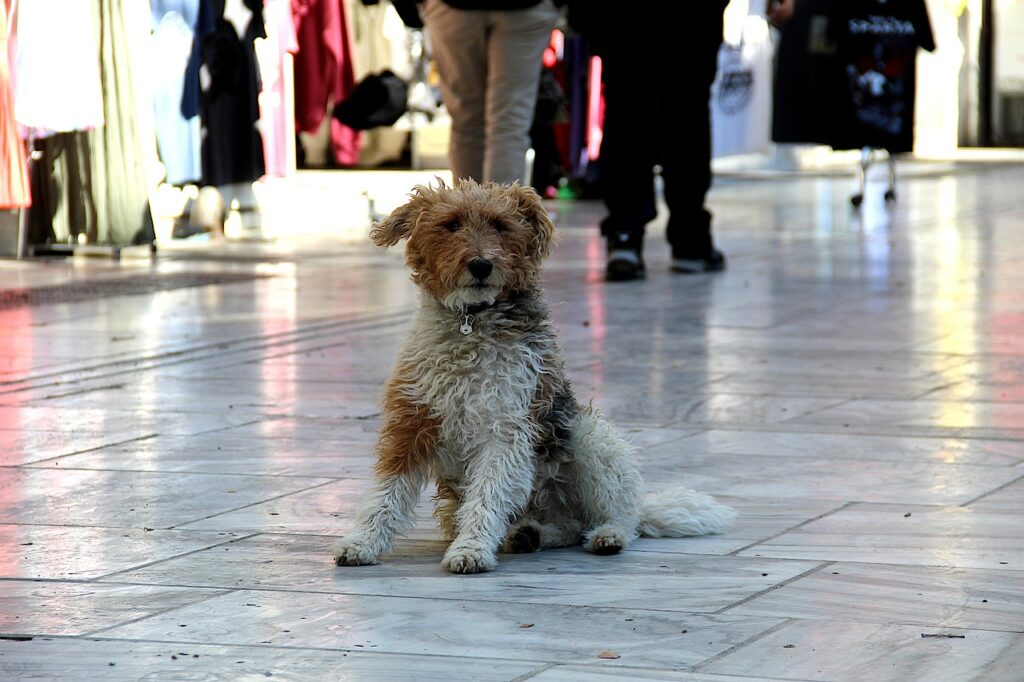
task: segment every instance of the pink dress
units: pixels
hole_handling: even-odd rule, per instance
[[[285,90],[285,66],[286,56],[298,52],[298,44],[289,0],[265,0],[264,16],[267,38],[256,41],[256,50],[262,78],[262,89],[259,95],[260,125],[264,145],[265,171],[268,176],[284,177],[292,173],[295,163],[293,150],[295,123],[286,99],[291,94]]]
[[[0,209],[22,208],[31,205],[28,173],[24,145],[19,135],[14,118],[14,112],[10,63],[9,36],[11,29],[8,25],[8,9],[6,0],[0,0]]]

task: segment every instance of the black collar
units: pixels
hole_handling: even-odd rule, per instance
[[[464,314],[469,315],[476,315],[492,306],[494,304],[490,303],[483,302],[469,305],[465,307]]]

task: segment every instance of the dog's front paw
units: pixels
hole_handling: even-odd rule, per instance
[[[610,555],[619,553],[628,545],[630,537],[620,529],[610,526],[601,526],[588,533],[584,542],[584,548],[588,551],[600,555]]]
[[[442,561],[442,567],[453,573],[462,574],[470,574],[488,571],[496,567],[497,563],[496,553],[475,547],[463,545],[449,548]]]
[[[379,563],[379,554],[365,542],[353,537],[347,537],[338,541],[333,548],[334,559],[337,566],[352,566],[371,565]]]

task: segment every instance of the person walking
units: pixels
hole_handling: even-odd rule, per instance
[[[442,99],[451,117],[449,164],[455,178],[471,178],[479,182],[527,182],[526,155],[530,145],[530,131],[538,95],[543,53],[561,16],[561,11],[552,0],[424,0],[419,7],[438,73]]]
[[[601,57],[605,104],[598,187],[608,211],[600,226],[607,245],[606,279],[613,282],[644,277],[643,243],[646,225],[657,216],[654,168],[660,165],[664,196],[669,212],[666,235],[672,251],[671,270],[687,274],[723,270],[727,261],[712,237],[712,215],[704,203],[712,182],[711,149],[710,90],[717,71],[718,54],[723,38],[723,13],[729,0],[704,0],[688,3],[653,2],[629,7],[606,0],[573,0],[569,5],[568,24],[587,38],[593,52]]]

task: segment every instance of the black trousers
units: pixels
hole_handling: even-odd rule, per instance
[[[722,11],[711,2],[706,10],[697,9],[684,28],[659,29],[659,17],[647,13],[646,29],[632,35],[602,49],[605,108],[600,164],[600,189],[609,214],[602,222],[602,233],[612,242],[640,249],[646,224],[657,216],[653,166],[660,165],[669,218],[666,233],[675,258],[705,258],[713,247],[710,213],[704,203],[712,182],[711,153],[710,89],[716,73],[718,51],[722,41]],[[672,26],[671,19],[666,15],[660,26]],[[618,235],[630,235],[626,243]]]

